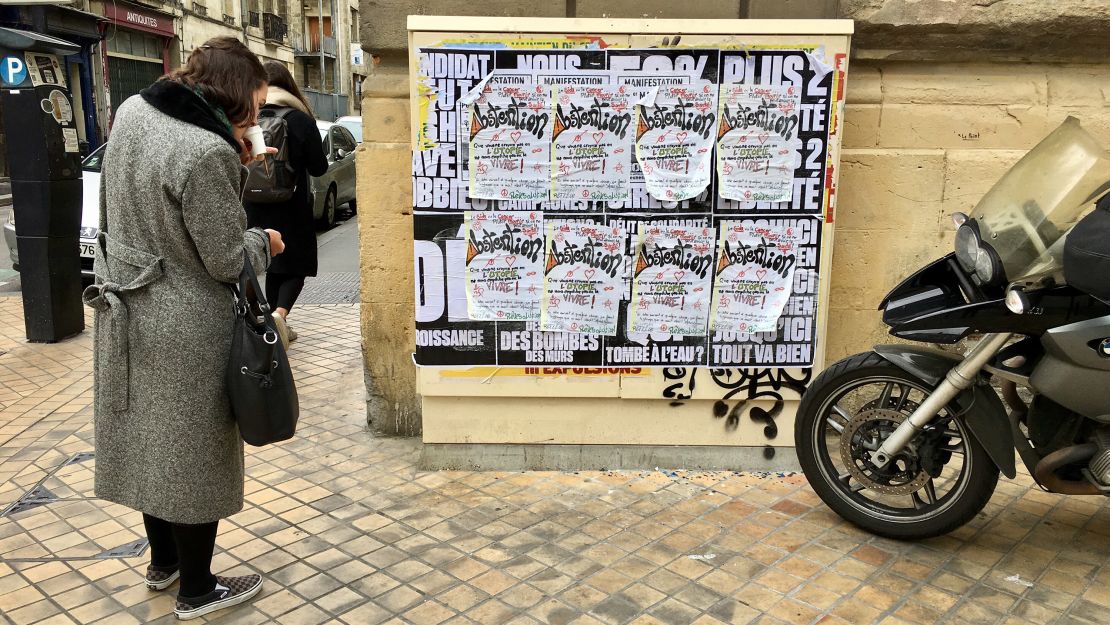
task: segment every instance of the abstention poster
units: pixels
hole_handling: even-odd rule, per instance
[[[413,160],[417,350],[418,365],[806,367],[814,362],[822,218],[829,194],[826,159],[835,77],[819,49],[510,49],[460,46],[419,49],[421,114]],[[458,100],[480,86],[480,97],[465,105]]]

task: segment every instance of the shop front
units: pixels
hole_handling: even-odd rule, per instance
[[[104,4],[104,15],[110,21],[105,26],[105,37],[102,45],[106,91],[109,97],[106,108],[106,115],[110,120],[113,115],[112,111],[124,101],[148,86],[170,70],[170,47],[175,35],[174,16],[120,2]]]

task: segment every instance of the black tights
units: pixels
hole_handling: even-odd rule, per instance
[[[283,308],[288,311],[292,308],[304,286],[305,276],[267,272],[265,288],[267,300],[272,310]]]
[[[193,525],[172,523],[144,513],[143,518],[151,550],[151,564],[158,568],[179,566],[181,574],[179,596],[191,598],[203,596],[215,589],[216,580],[211,571],[211,565],[217,532],[218,522]]]

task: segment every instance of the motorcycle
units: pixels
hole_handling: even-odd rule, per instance
[[[878,346],[832,364],[813,381],[802,397],[795,424],[796,450],[805,475],[818,496],[841,517],[875,534],[898,539],[919,539],[945,534],[965,524],[983,509],[995,490],[1000,472],[1012,480],[1016,475],[1015,451],[1036,482],[1046,491],[1071,495],[1110,495],[1110,267],[1110,155],[1070,117],[1007,172],[968,215],[957,212],[954,251],[924,267],[895,287],[878,306],[893,336],[907,341],[945,345],[979,337],[963,354],[905,343]]]

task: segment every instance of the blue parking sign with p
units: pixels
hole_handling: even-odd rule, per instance
[[[27,78],[28,72],[25,60],[17,56],[8,56],[0,60],[0,80],[7,86],[20,86]]]

